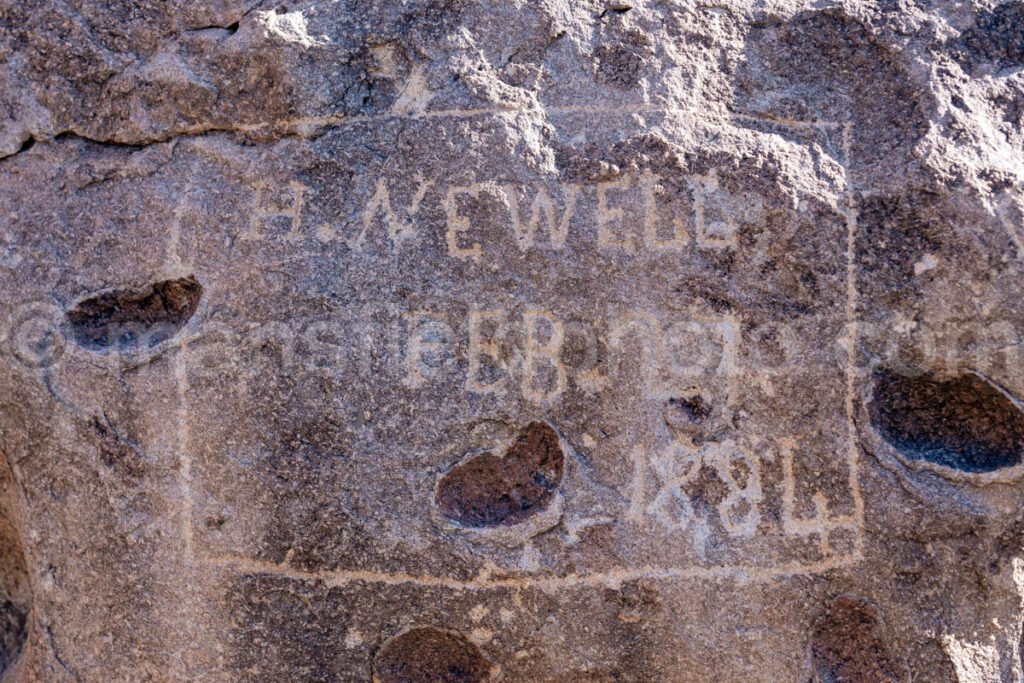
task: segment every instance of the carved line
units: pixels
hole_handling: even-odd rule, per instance
[[[552,589],[585,586],[607,586],[638,579],[710,579],[731,578],[744,581],[769,581],[789,576],[818,573],[854,564],[863,558],[864,526],[864,506],[858,478],[859,454],[854,416],[856,377],[857,302],[856,271],[857,215],[856,196],[850,174],[851,124],[824,121],[806,122],[782,120],[732,113],[738,119],[809,129],[840,128],[847,180],[845,193],[847,225],[847,294],[845,308],[847,353],[845,411],[847,420],[849,484],[854,503],[854,553],[847,555],[838,555],[813,563],[788,562],[771,568],[742,566],[620,569],[589,575],[576,574],[563,577],[490,578],[485,575],[469,580],[441,577],[344,570],[309,572],[291,568],[287,563],[277,564],[236,556],[206,557],[204,562],[209,565],[235,569],[243,573],[264,574],[303,580],[323,580],[332,586],[358,582],[470,590],[525,587]],[[623,113],[687,111],[653,107],[612,109],[592,107],[562,107],[542,109],[503,109],[449,110],[410,115],[386,115],[374,117],[334,117],[295,120],[294,125],[323,127],[362,120],[373,121],[391,118],[420,119],[536,112],[575,113]],[[188,495],[185,515],[187,556],[194,561],[192,520],[194,503],[191,490],[191,460],[182,449],[182,483]],[[187,436],[187,372],[184,365],[185,345],[183,341],[176,370],[182,411],[181,435]],[[827,531],[822,531],[822,549],[828,551]],[[251,128],[255,130],[281,124],[258,124]],[[708,120],[714,118],[695,114]]]
[[[854,556],[859,559],[863,558],[864,532],[864,504],[859,484],[859,447],[855,420],[857,361],[857,343],[858,327],[856,310],[859,297],[857,289],[856,256],[858,233],[858,213],[856,191],[851,174],[852,123],[844,123],[842,131],[842,142],[846,175],[846,190],[847,244],[846,256],[847,295],[845,305],[847,333],[846,341],[847,353],[845,406],[848,435],[848,461],[850,488],[854,502],[854,514],[857,531],[855,538]]]
[[[190,407],[188,395],[188,376],[187,353],[189,338],[187,334],[182,334],[174,356],[173,369],[177,402],[177,446],[179,467],[178,484],[183,501],[179,509],[183,549],[183,564],[189,578],[196,566],[193,520],[195,506],[192,476]],[[189,195],[197,163],[193,161],[189,170],[187,183],[174,210],[167,245],[167,259],[169,268],[176,277],[189,272],[191,268],[182,257],[181,248],[182,222],[189,207]],[[191,578],[185,581],[185,594],[181,596],[181,614],[184,628],[194,631],[198,622],[193,596],[190,594]],[[175,645],[177,668],[183,681],[189,678],[186,663],[188,659],[189,642],[186,638],[179,647]]]
[[[192,465],[190,451],[190,422],[189,418],[187,353],[188,335],[183,334],[177,346],[173,368],[178,403],[177,420],[177,446],[179,462],[179,485],[184,502],[181,512],[182,518],[182,533],[186,565],[191,566],[195,558],[194,549],[192,471]],[[173,212],[167,247],[168,268],[174,276],[180,276],[187,272],[181,253],[181,227],[182,221],[189,207],[189,186],[182,192]],[[189,170],[188,179],[194,178],[196,165],[194,160]]]
[[[789,562],[771,567],[757,567],[741,566],[662,568],[657,567],[625,568],[590,574],[573,574],[562,576],[491,577],[486,570],[472,579],[356,570],[333,570],[311,571],[297,569],[284,562],[279,564],[237,556],[206,556],[206,566],[234,571],[239,574],[269,576],[299,581],[321,581],[329,587],[341,587],[356,583],[364,583],[396,586],[411,585],[417,587],[464,591],[533,588],[544,590],[553,590],[584,587],[616,587],[623,583],[640,579],[669,580],[689,579],[694,580],[732,579],[744,583],[761,583],[809,573],[819,573],[852,565],[860,559],[852,555],[838,555],[812,564]]]
[[[174,364],[174,371],[179,404],[178,431],[178,444],[180,474],[180,486],[185,503],[182,510],[182,530],[186,563],[191,565],[194,558],[194,540],[193,521],[194,507],[192,485],[192,464],[189,450],[190,444],[189,431],[188,384],[186,354],[187,341],[183,338],[179,346]]]
[[[229,129],[206,126],[193,126],[182,129],[179,135],[199,135],[215,132],[257,133],[271,131],[280,131],[300,137],[313,136],[325,129],[349,124],[368,123],[396,120],[424,120],[517,114],[567,115],[572,114],[603,115],[622,115],[663,113],[667,114],[680,113],[710,122],[726,119],[756,123],[779,125],[792,128],[841,130],[849,124],[835,121],[804,121],[732,112],[717,116],[685,108],[654,105],[596,106],[589,105],[563,105],[559,106],[541,106],[532,108],[494,107],[437,110],[415,113],[391,112],[373,115],[329,115],[288,119],[275,121],[232,125]]]

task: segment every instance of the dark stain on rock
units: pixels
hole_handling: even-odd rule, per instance
[[[76,343],[89,350],[99,352],[128,350],[139,348],[150,348],[174,336],[188,321],[196,311],[204,289],[193,275],[188,277],[157,282],[139,289],[122,289],[96,295],[77,304],[66,316]]]
[[[478,648],[461,635],[433,628],[415,628],[389,641],[378,654],[374,663],[375,681],[382,683],[475,683],[489,680],[490,665]]]
[[[979,12],[974,25],[963,33],[953,47],[953,54],[965,66],[969,68],[978,63],[994,64],[999,69],[1024,65],[1024,2],[1006,2],[989,11]]]
[[[489,527],[516,524],[546,508],[554,498],[563,475],[564,457],[557,434],[550,426],[541,422],[532,422],[520,432],[503,458],[491,453],[479,455],[456,467],[443,477],[437,489],[436,503],[444,516],[460,524],[471,527]]]
[[[992,541],[991,550],[983,554],[988,561],[988,570],[990,574],[997,574],[1008,564],[1020,554],[1020,550],[1024,545],[1024,515],[1014,520]]]
[[[905,72],[903,58],[879,40],[870,26],[840,8],[802,11],[786,22],[771,21],[752,30],[748,38],[746,61],[737,75],[736,106],[747,113],[778,118],[809,120],[853,121],[852,156],[858,166],[875,173],[877,165],[899,169],[899,162],[913,163],[913,146],[928,129],[928,112],[934,105],[928,94],[915,87]]]
[[[349,563],[353,555],[371,564],[376,551],[375,537],[363,528],[364,520],[351,491],[352,474],[346,465],[352,454],[352,435],[337,415],[326,411],[318,415],[309,413],[294,424],[281,425],[277,444],[269,441],[266,455],[255,465],[255,473],[261,486],[272,492],[272,503],[268,503],[268,513],[273,522],[266,529],[261,542],[260,558],[279,563],[290,552],[292,566],[312,570]],[[310,491],[335,491],[331,503],[311,504]],[[386,561],[395,561],[393,555]]]
[[[24,651],[28,637],[28,626],[32,603],[32,598],[27,565],[17,511],[17,486],[4,454],[0,452],[0,678],[6,680],[6,674]]]
[[[20,655],[23,649],[27,635],[27,626],[28,614],[26,608],[22,605],[16,603],[9,599],[4,599],[0,605],[0,674],[6,671]]]
[[[1024,662],[1024,622],[1022,622],[1021,627],[1021,634],[1018,641],[1018,659],[1022,662]]]
[[[698,394],[693,396],[673,397],[669,399],[663,408],[663,419],[666,425],[677,435],[684,435],[698,442],[702,442],[707,439],[714,430],[714,406]]]
[[[602,83],[625,89],[633,88],[638,85],[642,77],[643,69],[651,52],[651,41],[645,34],[638,30],[633,29],[624,31],[609,42],[598,46],[593,53],[593,57],[597,80]]]
[[[94,415],[90,422],[90,426],[98,441],[98,448],[100,457],[104,465],[118,474],[127,477],[138,477],[145,473],[147,462],[136,444],[121,434],[116,426],[104,415]]]
[[[705,465],[701,467],[695,478],[683,487],[684,493],[688,496],[695,506],[708,511],[722,503],[728,496],[729,490],[719,474],[712,468]]]
[[[917,377],[906,377],[886,370],[876,374],[869,411],[872,424],[881,436],[908,459],[923,460],[968,473],[990,472],[1020,464],[1024,445],[1024,414],[1002,391],[981,377],[970,373],[947,379],[940,379],[928,374]]]
[[[823,617],[813,626],[811,637],[811,646],[815,678],[816,683],[883,683],[903,680],[900,666],[890,653],[881,633],[880,622],[876,608],[862,599],[842,596],[834,600]]]
[[[915,287],[916,279],[914,265],[927,252],[941,253],[947,229],[941,216],[949,211],[940,201],[937,195],[926,192],[915,192],[902,196],[878,196],[866,197],[861,204],[858,220],[862,234],[859,240],[858,259],[865,286],[873,300],[897,303]]]
[[[712,414],[712,406],[700,395],[696,395],[692,397],[672,398],[669,399],[669,404],[677,408],[682,417],[691,424],[695,425],[699,425],[705,422]]]
[[[370,662],[364,651],[338,647],[345,639],[347,630],[360,609],[374,609],[382,598],[368,604],[361,601],[360,592],[340,587],[328,588],[318,581],[299,581],[261,574],[251,575],[243,574],[232,579],[225,587],[225,603],[229,608],[231,629],[227,635],[231,673],[223,679],[245,683],[299,680],[310,683],[325,683],[335,681],[369,681],[372,675]]]

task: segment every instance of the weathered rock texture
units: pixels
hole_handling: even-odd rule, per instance
[[[0,661],[5,681],[630,681],[957,682],[1020,681],[1024,579],[1024,126],[1024,3],[742,0],[713,4],[663,0],[345,0],[244,4],[238,0],[0,0]]]

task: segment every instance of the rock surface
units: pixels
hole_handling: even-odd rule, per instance
[[[1020,681],[1024,579],[1024,344],[1024,3],[757,0],[699,4],[665,0],[345,0],[269,3],[222,0],[0,0],[0,663],[5,681],[794,681]]]

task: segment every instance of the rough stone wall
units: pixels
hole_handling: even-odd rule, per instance
[[[639,681],[1020,682],[1024,579],[1024,344],[1024,3],[930,1],[428,0],[193,1],[0,0],[0,665],[4,681]]]

